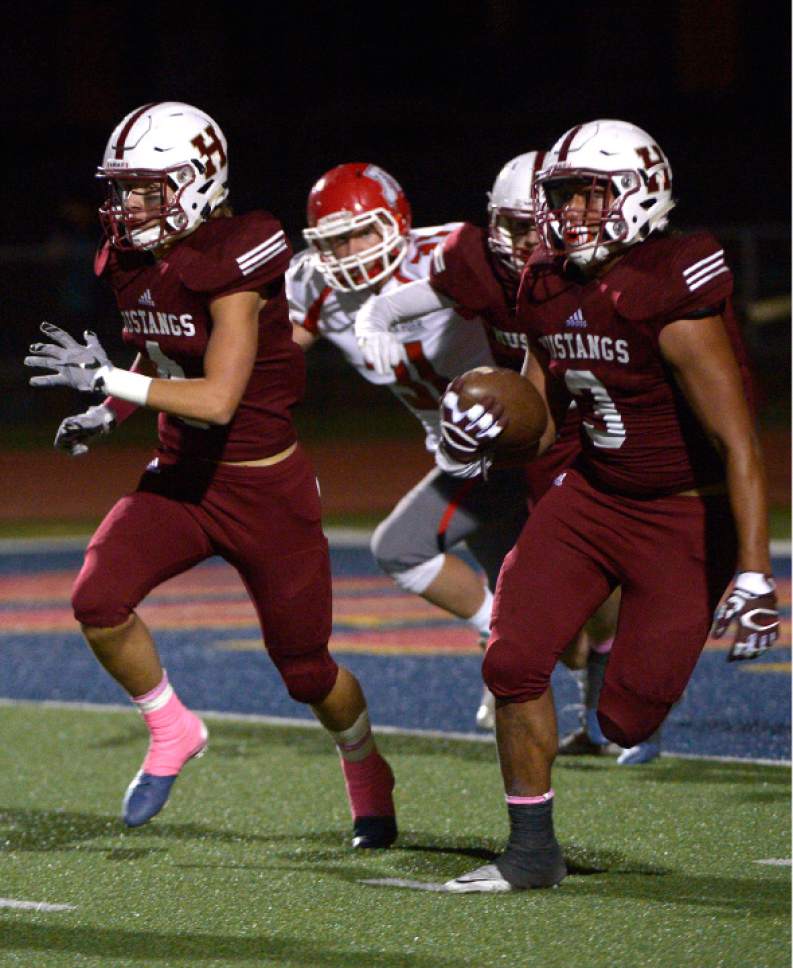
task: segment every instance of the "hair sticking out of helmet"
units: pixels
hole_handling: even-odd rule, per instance
[[[665,155],[649,134],[631,123],[615,120],[598,120],[571,128],[553,145],[547,165],[536,174],[534,194],[536,216],[543,243],[550,249],[563,252],[571,262],[584,269],[603,263],[627,247],[638,243],[667,226],[669,213],[675,205],[672,195],[672,169]]]
[[[533,183],[536,172],[543,166],[546,152],[531,151],[520,155],[507,162],[499,173],[489,194],[488,214],[489,218],[488,233],[488,247],[512,274],[519,275],[538,242],[534,212]]]
[[[129,113],[113,130],[96,175],[107,182],[107,198],[99,211],[101,224],[111,244],[116,248],[151,250],[193,231],[228,197],[228,160],[226,139],[217,123],[201,109],[179,102],[159,102],[145,105]]]
[[[308,195],[307,214],[308,227],[302,232],[313,251],[313,262],[332,289],[346,292],[361,291],[375,287],[393,274],[405,256],[411,224],[411,207],[398,182],[387,172],[375,165],[364,163],[341,164],[327,172],[315,184]]]

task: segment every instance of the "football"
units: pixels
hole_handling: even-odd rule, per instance
[[[508,423],[501,435],[496,439],[496,452],[532,451],[545,429],[548,417],[547,409],[543,399],[531,383],[512,370],[489,366],[481,366],[465,372],[460,378],[459,404],[461,409],[468,409],[476,403],[489,396],[502,404]]]

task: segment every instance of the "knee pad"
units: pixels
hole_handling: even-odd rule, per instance
[[[440,572],[444,563],[445,555],[439,554],[408,569],[396,570],[385,569],[391,576],[399,587],[405,591],[420,595],[424,593]]]
[[[548,663],[539,661],[544,658],[541,653],[513,640],[495,637],[488,645],[482,664],[482,673],[485,684],[496,697],[511,702],[524,702],[539,698],[549,686],[554,660]]]
[[[101,582],[82,580],[82,573],[78,576],[72,591],[71,602],[74,615],[77,621],[83,625],[95,628],[114,628],[123,624],[128,620],[134,609],[130,603],[124,602],[113,594],[113,590]]]
[[[443,565],[444,555],[437,553],[437,547],[427,541],[427,536],[412,537],[406,527],[407,523],[392,515],[380,523],[375,530],[370,541],[370,549],[379,567],[396,581],[400,588],[410,592],[421,594],[435,578]]]
[[[324,645],[313,652],[295,656],[271,656],[285,684],[289,694],[295,701],[311,705],[317,704],[327,697],[334,685],[338,674],[338,666],[328,651],[327,645]]]
[[[639,744],[648,738],[658,729],[665,719],[673,703],[633,693],[607,680],[602,689],[597,710],[597,717],[603,734],[610,740],[627,749]]]

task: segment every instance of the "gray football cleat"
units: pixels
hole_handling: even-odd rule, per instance
[[[495,864],[488,864],[448,881],[444,885],[444,890],[453,893],[479,893],[506,892],[516,890],[502,875]]]

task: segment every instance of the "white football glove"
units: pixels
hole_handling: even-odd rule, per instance
[[[59,426],[54,442],[54,448],[67,450],[73,456],[80,456],[88,451],[88,442],[98,436],[109,434],[114,428],[116,424],[116,417],[112,410],[104,404],[90,407],[86,412],[65,418]]]
[[[29,381],[31,386],[68,386],[82,392],[94,392],[96,374],[103,366],[112,367],[110,362],[96,334],[88,330],[83,333],[85,345],[79,343],[66,332],[53,324],[44,321],[40,327],[41,331],[56,342],[52,343],[33,343],[30,347],[30,353],[35,354],[24,358],[24,366],[54,370],[52,374],[33,376]]]
[[[402,345],[393,332],[371,310],[375,300],[370,298],[357,313],[354,325],[356,340],[366,362],[380,375],[390,375],[395,367],[404,360]]]

